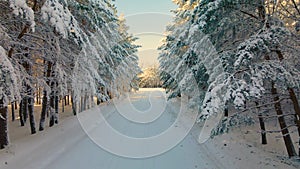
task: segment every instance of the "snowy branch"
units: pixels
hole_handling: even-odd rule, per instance
[[[250,107],[246,109],[242,110],[236,113],[240,113],[248,111],[254,109],[256,109],[270,105],[274,105],[275,103],[279,103],[283,101],[284,100],[289,99],[291,98],[280,98],[279,100],[271,102],[264,104],[263,104],[256,106]]]
[[[0,113],[0,119],[4,120],[5,121],[6,121],[6,117],[5,119]]]
[[[272,130],[264,131],[260,131],[260,133],[280,133],[284,130],[288,129],[292,127],[297,127],[297,125],[295,124],[293,124],[288,126],[284,128],[283,128],[280,130]],[[286,135],[290,135],[290,133],[286,133],[288,134],[283,135],[283,137],[288,136]]]

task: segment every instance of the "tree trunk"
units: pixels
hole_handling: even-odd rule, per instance
[[[54,115],[55,117],[55,100],[54,96],[55,98],[54,93],[54,91],[52,91],[50,97],[50,114],[49,127],[55,126],[54,125],[55,119]]]
[[[74,95],[72,93],[71,97],[72,111],[74,116],[78,115],[77,114],[76,107],[77,107],[75,102],[74,101],[74,97],[73,99]]]
[[[28,98],[26,95],[22,100],[22,109],[21,107],[22,111],[24,124],[26,124],[28,117]]]
[[[44,89],[43,93],[42,108],[40,120],[39,131],[43,131],[45,127],[46,115],[48,116],[46,117],[49,117],[49,113],[48,98],[48,94],[46,90]],[[44,59],[44,65],[48,64],[47,65],[45,72],[44,70],[44,75],[47,79],[46,82],[48,86],[50,85],[50,81],[49,78],[51,77],[53,64],[50,62],[46,62]]]
[[[23,112],[23,107],[22,109],[23,105],[23,98],[20,102],[19,108],[19,112],[20,124],[21,126],[25,126],[24,118],[23,114],[22,110]]]
[[[66,111],[64,110],[65,108],[66,98],[65,100],[66,97],[67,96],[63,97],[61,100],[62,112],[62,113]]]
[[[265,126],[264,120],[261,113],[258,114],[259,118],[260,125],[261,131],[261,140],[263,145],[266,145],[267,143],[266,131]]]
[[[267,140],[266,131],[265,124],[264,120],[262,116],[263,116],[259,109],[259,108],[256,109],[259,119],[259,120],[261,131],[261,140],[263,145],[266,145],[267,144]],[[258,107],[259,105],[259,103],[255,101],[256,106]]]
[[[51,87],[52,91],[51,90],[50,101],[50,116],[49,127],[50,127],[54,126],[55,118],[55,94],[53,93],[56,93],[52,90],[54,90],[54,87]]]
[[[2,149],[9,144],[8,134],[7,119],[8,110],[7,106],[4,106],[4,104],[3,99],[0,99],[0,149]]]
[[[54,116],[55,124],[58,124],[58,120],[59,106],[59,98],[56,94],[55,97],[55,112]]]
[[[297,126],[298,130],[299,141],[298,154],[300,157],[300,108],[298,100],[294,91],[292,88],[288,87],[287,89],[289,93],[290,97],[291,101],[292,99],[294,110],[296,115],[295,116],[295,122]],[[284,57],[282,53],[278,48],[276,51],[276,55],[277,54],[279,60],[282,61],[283,61]]]
[[[14,102],[15,106],[15,111],[16,109],[17,111],[18,107],[17,101]]]
[[[83,97],[81,95],[80,100],[80,113],[83,112]]]
[[[42,108],[40,120],[39,131],[43,131],[45,127],[46,113],[47,115],[48,108],[48,104],[47,91],[44,90],[43,98],[42,103]]]
[[[278,116],[278,119],[283,137],[284,141],[289,157],[292,157],[297,155],[288,129],[284,118],[281,106],[280,99],[278,95],[277,89],[275,88],[275,84],[272,80],[271,91],[272,95],[274,96],[274,100],[275,104],[274,105],[276,112]],[[265,57],[265,60],[270,60],[270,58],[267,54]],[[280,57],[278,54],[278,56],[280,60],[283,59],[281,55]],[[269,28],[269,24],[267,23],[266,23],[267,28]],[[263,1],[265,0],[261,0]],[[265,22],[265,19],[264,20]]]
[[[83,111],[87,110],[87,95],[85,94],[83,98]]]
[[[298,101],[295,93],[293,89],[289,88],[288,89],[291,99],[292,100],[296,116],[295,114],[295,123],[297,124],[298,132],[298,156],[300,156],[300,110]]]
[[[36,104],[39,104],[39,88],[37,86],[36,97]]]
[[[24,85],[26,89],[27,93],[27,96],[24,97],[24,103],[23,107],[24,109],[23,113],[25,113],[24,116],[25,124],[29,116],[30,127],[31,129],[31,134],[35,134],[36,132],[35,122],[34,115],[34,99],[35,95],[33,91],[33,89],[30,85],[25,83]],[[28,74],[28,75],[32,76],[33,74],[32,69],[32,65],[28,62],[26,61],[22,64]],[[28,53],[26,53],[25,56],[26,58],[31,59],[31,55]],[[28,49],[26,48],[26,50],[30,50]],[[30,78],[29,80],[31,81]]]
[[[57,95],[56,97],[56,91],[52,91],[51,93],[50,100],[50,109],[51,109],[50,113],[50,117],[49,126],[51,127],[55,125],[53,124],[58,124],[58,111],[59,99]],[[55,90],[55,87],[51,88],[54,90]]]
[[[274,99],[275,105],[274,105],[276,112],[278,116],[278,120],[280,125],[281,130],[284,140],[288,155],[290,156],[288,157],[292,157],[297,155],[294,147],[293,142],[291,138],[290,134],[285,121],[282,110],[279,96],[278,95],[277,88],[276,90],[275,85],[273,81],[272,83],[272,87],[271,91],[274,97]]]
[[[87,95],[86,98],[87,96],[87,110],[91,108],[91,97]]]
[[[101,103],[100,99],[97,97],[97,105],[100,105]]]
[[[12,121],[15,121],[15,113],[14,102],[11,102],[11,109],[12,117]]]
[[[90,108],[95,107],[95,103],[94,98],[91,94],[89,97],[90,99]]]
[[[28,99],[28,103],[29,117],[31,130],[31,134],[35,134],[36,132],[35,122],[34,113],[34,99],[33,97],[29,97]],[[29,92],[32,93],[31,91]],[[31,90],[33,89],[29,89]]]
[[[224,116],[227,117],[229,116],[229,113],[228,110],[229,112],[228,107],[228,101],[226,101],[224,111]]]
[[[68,101],[67,100],[68,96],[67,95],[63,98],[64,102],[64,105],[67,106],[68,105]]]

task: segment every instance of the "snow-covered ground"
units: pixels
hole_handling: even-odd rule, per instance
[[[278,155],[265,150],[263,146],[259,145],[259,135],[253,130],[249,129],[245,129],[247,132],[237,129],[231,133],[216,137],[212,140],[209,140],[203,144],[199,144],[197,140],[201,129],[201,124],[194,125],[187,137],[172,149],[162,154],[152,157],[136,159],[123,157],[111,153],[101,148],[96,140],[89,137],[82,126],[83,122],[90,122],[89,132],[97,132],[98,127],[107,122],[111,126],[120,133],[129,137],[145,138],[161,134],[177,120],[180,105],[180,101],[175,99],[165,104],[165,96],[162,89],[142,89],[138,92],[130,95],[130,102],[121,99],[100,106],[100,112],[98,107],[82,113],[77,117],[64,116],[59,125],[33,136],[29,135],[18,137],[15,135],[10,146],[4,150],[0,150],[0,168],[3,169],[193,169],[197,168],[206,169],[271,169],[275,168],[282,169],[287,169],[300,168],[299,164],[286,158],[278,157]],[[132,105],[141,112],[151,108],[155,110],[165,108],[161,115],[151,123],[139,123],[131,122],[118,112],[114,104],[121,103],[125,111],[124,104]],[[94,123],[93,119],[97,113],[102,113],[106,121]],[[156,102],[150,105],[149,98]],[[14,132],[17,128],[10,128],[10,132]],[[144,149],[137,144],[136,149]]]

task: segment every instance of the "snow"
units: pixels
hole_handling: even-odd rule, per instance
[[[73,34],[74,32],[76,36],[79,36],[80,32],[81,32],[77,22],[74,18],[70,11],[59,2],[60,1],[54,0],[50,0],[52,1],[46,1],[42,8],[41,7],[42,16],[45,21],[49,21],[51,24],[51,26],[55,27],[57,32],[59,32],[65,38],[67,38],[69,34],[73,31]]]
[[[19,80],[18,82],[19,77],[12,64],[9,60],[6,53],[5,49],[0,45],[0,78],[1,76],[0,85],[0,96],[3,96],[4,101],[4,105],[7,105],[9,101],[10,100],[14,100],[19,98],[19,85],[20,87]]]
[[[198,168],[209,169],[251,169],[255,168],[272,169],[288,169],[299,168],[300,165],[288,159],[275,156],[277,155],[263,150],[266,148],[259,144],[259,134],[255,132],[256,128],[247,128],[245,132],[241,129],[237,129],[231,133],[216,137],[212,140],[209,140],[203,144],[198,144],[198,136],[203,126],[203,123],[196,124],[188,134],[186,138],[172,149],[160,155],[148,158],[137,159],[121,157],[110,153],[100,148],[94,141],[89,138],[82,128],[77,117],[65,117],[61,124],[36,135],[23,137],[18,139],[12,140],[12,144],[4,150],[0,151],[0,169],[51,169],[55,168],[64,169],[90,169],[94,168],[101,169],[147,169],[151,168],[162,169],[194,169]],[[124,102],[124,96],[119,100],[114,100],[108,104],[107,103],[88,111],[80,114],[86,118],[80,120],[86,120],[96,127],[91,127],[91,132],[97,132],[96,128],[102,125],[101,121],[94,123],[90,118],[94,117],[93,114],[100,114],[94,110],[102,110],[101,113],[112,127],[125,135],[134,137],[143,138],[159,134],[163,132],[176,121],[181,104],[179,98],[168,101],[164,112],[160,118],[151,123],[145,124],[139,124],[131,122],[125,119],[114,109],[114,104],[121,102],[125,104],[131,104]],[[138,93],[134,93],[129,96],[132,105],[137,109],[141,111],[150,109],[149,99],[157,100],[156,104],[163,103],[165,99],[165,95],[162,89],[141,89]],[[269,143],[268,148],[275,148],[276,144]],[[10,131],[13,132],[18,128],[11,128]],[[190,115],[186,114],[186,117],[190,117]],[[164,107],[162,104],[159,108]]]
[[[19,16],[26,19],[30,22],[30,26],[33,32],[35,29],[35,23],[34,19],[35,19],[34,15],[34,11],[27,5],[26,0],[10,0],[10,7],[13,9],[13,13],[17,16]]]

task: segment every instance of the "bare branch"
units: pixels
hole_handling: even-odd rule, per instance
[[[247,12],[242,10],[238,10],[244,14],[248,15],[249,16],[258,20],[259,20],[259,18],[253,14]]]
[[[296,0],[292,0],[293,4],[299,15],[300,15],[300,11],[295,1]]]

